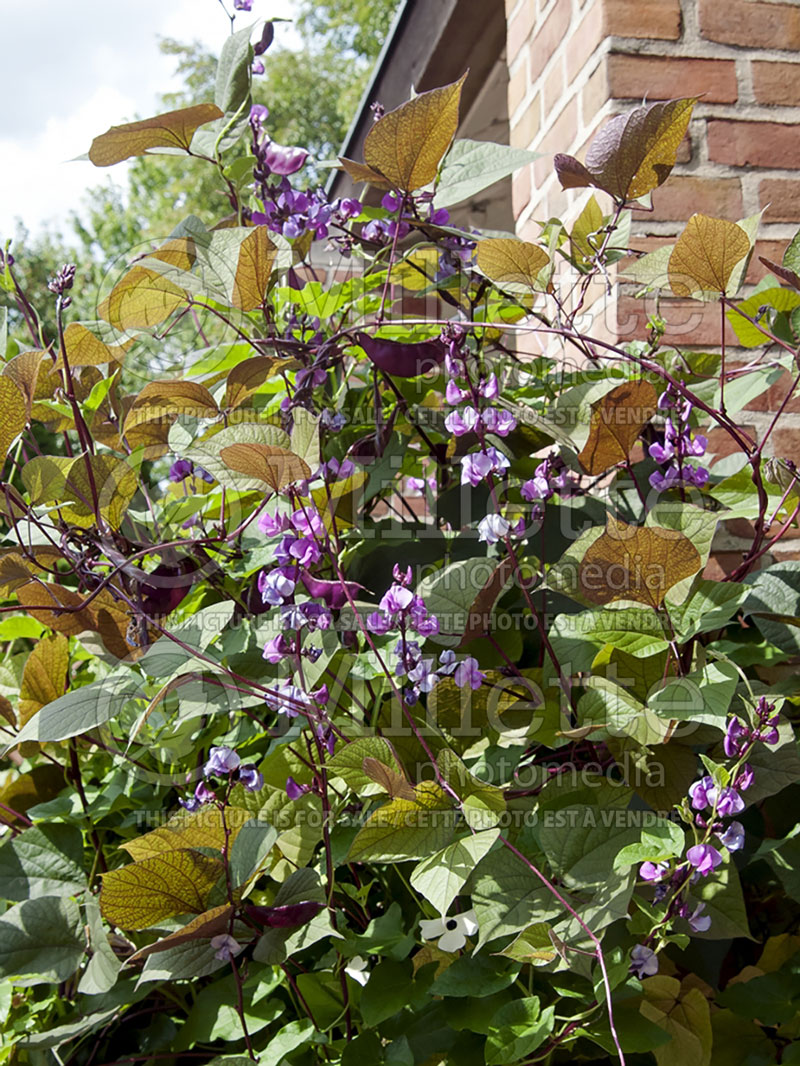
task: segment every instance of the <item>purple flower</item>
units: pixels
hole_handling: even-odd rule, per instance
[[[301,785],[291,776],[287,778],[285,791],[288,798],[293,801],[297,800],[303,795],[310,790],[309,785]]]
[[[355,464],[350,460],[345,459],[341,463],[333,456],[322,468],[323,476],[328,479],[345,479],[351,476],[355,471]]]
[[[643,945],[636,945],[631,952],[630,972],[639,979],[655,975],[658,971],[659,967],[658,959],[654,951]]]
[[[516,419],[511,412],[505,409],[497,409],[491,408],[484,411],[481,416],[482,421],[486,431],[501,437],[505,437],[515,429],[517,425]]]
[[[274,516],[264,511],[259,518],[257,523],[259,530],[269,537],[285,532],[290,527],[290,522],[286,515],[278,515]]]
[[[263,75],[265,72],[265,64],[260,58],[256,58],[251,65],[251,72],[255,75]]]
[[[461,412],[457,411],[453,411],[448,414],[444,420],[445,428],[456,437],[462,436],[474,431],[480,417],[477,411],[471,406],[467,406]]]
[[[715,788],[709,790],[708,795],[709,804],[713,806],[716,802],[716,811],[719,816],[726,817],[738,813],[744,809],[744,802],[735,789],[730,787],[726,787],[719,791]]]
[[[274,691],[265,695],[265,702],[268,707],[278,713],[290,718],[296,718],[302,708],[311,708],[311,700],[302,689],[288,682],[281,682]]]
[[[754,777],[754,772],[750,764],[746,763],[741,768],[740,772],[734,782],[734,788],[740,791],[745,791],[750,788],[753,783]]]
[[[302,568],[316,563],[321,559],[321,551],[316,541],[309,537],[295,539],[289,544],[288,551],[290,557],[295,560]]]
[[[486,516],[479,522],[478,527],[479,540],[489,544],[494,544],[503,539],[509,532],[511,526],[507,519],[498,514],[494,513]]]
[[[520,491],[522,496],[526,501],[531,502],[538,500],[547,500],[553,493],[548,481],[545,477],[536,476],[526,481],[521,487]]]
[[[445,208],[435,209],[432,208],[428,221],[434,225],[439,226],[444,226],[449,222],[450,218],[449,212]]]
[[[690,864],[694,867],[701,876],[706,876],[722,863],[722,856],[718,850],[709,844],[703,844],[694,846],[687,851],[686,857]]]
[[[711,925],[711,917],[701,913],[705,908],[705,904],[701,902],[696,907],[692,913],[685,916],[691,929],[695,932],[703,932],[708,930]]]
[[[239,767],[238,780],[248,792],[257,792],[263,788],[264,781],[263,776],[256,766],[248,764]]]
[[[402,198],[392,191],[389,191],[382,197],[381,204],[385,211],[392,213],[398,211],[402,203]]]
[[[467,657],[456,666],[454,673],[454,681],[459,688],[465,688],[468,684],[471,689],[476,690],[480,688],[485,676],[478,667],[477,660],[471,657]]]
[[[280,662],[286,657],[292,654],[294,649],[283,634],[279,634],[265,644],[263,652],[263,658],[272,664],[276,664]]]
[[[363,209],[361,202],[359,200],[351,198],[342,198],[336,206],[336,210],[345,220],[358,217],[361,213]]]
[[[488,475],[506,470],[510,464],[506,456],[499,452],[493,447],[488,447],[485,451],[465,456],[462,461],[461,468],[461,485],[468,484],[477,487]]]
[[[234,772],[240,765],[240,757],[232,748],[223,747],[211,747],[209,757],[204,767],[204,776],[224,776]]]
[[[196,787],[193,795],[189,800],[179,799],[179,803],[190,813],[196,811],[203,805],[216,800],[216,794],[204,781],[200,781]]]
[[[643,880],[650,882],[655,882],[660,881],[669,870],[669,863],[665,861],[654,863],[650,861],[646,861],[640,866],[639,875]]]
[[[170,466],[169,476],[169,480],[173,482],[180,482],[192,474],[194,467],[192,461],[185,459],[179,459]]]
[[[420,636],[427,637],[431,636],[439,632],[439,623],[437,618],[429,613],[421,597],[415,595],[408,613],[409,620],[412,626]]]
[[[499,394],[499,387],[497,377],[493,371],[486,379],[481,381],[477,388],[479,393],[485,400],[493,400],[497,398]]]
[[[718,838],[725,848],[731,852],[740,850],[744,847],[745,832],[741,823],[737,821],[733,821],[728,826],[723,833],[717,833]]]
[[[261,594],[263,603],[275,606],[281,604],[295,592],[296,581],[287,572],[288,568],[277,568],[269,572],[260,572],[258,580],[258,589]]]
[[[227,962],[242,951],[242,946],[229,934],[221,934],[211,938],[210,943],[211,948],[215,950],[215,957],[220,960]],[[253,0],[235,0],[239,3],[251,3]]]
[[[452,406],[456,406],[468,397],[468,393],[460,388],[452,376],[448,381],[446,386],[445,395],[446,402]]]
[[[409,608],[414,599],[414,595],[408,588],[395,584],[385,593],[380,602],[379,606],[385,612],[391,615],[401,612]]]
[[[373,633],[377,635],[385,635],[392,627],[392,619],[384,613],[379,611],[376,611],[369,614],[365,620],[367,628]]]
[[[729,722],[723,746],[726,755],[730,758],[736,758],[741,754],[750,738],[750,731],[737,717],[733,717]]]
[[[714,787],[713,779],[707,775],[690,786],[688,792],[692,808],[696,810],[702,810],[712,804],[707,795]]]
[[[235,10],[249,12],[252,10],[253,0],[234,0],[233,6]]]

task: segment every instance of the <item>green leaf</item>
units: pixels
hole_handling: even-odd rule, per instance
[[[28,829],[5,844],[0,850],[0,898],[22,901],[33,896],[70,896],[81,892],[87,885],[83,864],[83,839],[80,830],[73,826],[55,823],[45,824]]]
[[[221,485],[241,491],[258,490],[263,493],[264,483],[260,478],[248,477],[233,472],[220,457],[221,450],[231,445],[243,443],[252,443],[289,449],[289,436],[278,427],[263,423],[243,423],[228,427],[200,441],[195,441],[189,449],[177,448],[177,452],[209,472]]]
[[[24,984],[64,981],[75,972],[84,954],[84,940],[79,908],[73,900],[42,896],[29,899],[15,905],[0,917],[0,977],[25,976]]]
[[[317,472],[320,462],[319,420],[303,407],[297,407],[293,413],[293,423],[290,446],[291,451],[305,462],[312,472]]]
[[[411,967],[407,959],[401,962],[387,960],[379,963],[370,974],[370,978],[361,995],[361,1010],[364,1022],[369,1027],[374,1027],[402,1010],[411,997]]]
[[[477,865],[491,849],[499,835],[499,829],[488,829],[455,842],[436,854],[420,862],[412,873],[410,879],[411,885],[434,906],[441,915],[446,914],[452,902],[459,893]]]
[[[273,1066],[278,1066],[289,1053],[309,1042],[315,1031],[313,1023],[303,1020],[297,1020],[283,1026],[260,1053],[259,1059]]]
[[[564,808],[559,812],[560,818],[544,821],[539,830],[539,842],[553,871],[562,877],[567,885],[597,885],[607,880],[612,871],[616,854],[628,844],[638,843],[641,831],[634,813],[626,810],[601,810],[591,806],[576,805]]]
[[[342,778],[353,792],[361,796],[380,795],[383,791],[380,785],[366,773],[363,767],[365,759],[373,759],[400,775],[404,773],[388,741],[378,736],[358,737],[346,745],[340,745],[334,756],[327,762],[330,773]]]
[[[472,197],[539,157],[539,153],[490,142],[465,139],[455,139],[440,169],[434,202],[436,208],[449,207]]]
[[[141,694],[140,686],[136,677],[126,673],[125,676],[113,675],[69,692],[41,709],[17,735],[14,745],[34,739],[40,743],[60,741],[89,731],[107,722],[120,713],[126,700]]]
[[[445,847],[453,834],[456,816],[450,800],[438,784],[431,782],[423,782],[416,787],[414,800],[397,798],[378,808],[358,833],[350,848],[348,861],[377,861],[392,862],[410,859],[421,859]]]
[[[94,901],[86,902],[86,921],[88,926],[92,956],[81,978],[78,988],[79,992],[86,995],[98,995],[109,991],[115,984],[123,961],[115,955],[108,938],[99,907]]]
[[[519,974],[520,964],[512,960],[484,953],[477,955],[462,954],[435,979],[431,989],[432,994],[450,997],[474,997],[479,998],[492,995],[512,985]]]
[[[187,979],[193,981],[212,973],[229,964],[216,957],[216,951],[207,940],[190,940],[162,952],[152,954],[147,957],[137,986],[156,981],[169,981]]]
[[[549,1007],[541,1011],[539,997],[533,996],[519,999],[501,1007],[492,1018],[485,1049],[485,1060],[488,1066],[504,1066],[518,1061],[528,1056],[541,1045],[552,1031],[554,1023],[555,1007]]]
[[[766,341],[765,333],[743,316],[745,315],[758,320],[762,307],[769,307],[784,314],[800,306],[800,293],[775,285],[774,287],[760,290],[727,311],[726,315],[741,345],[747,348],[761,347]],[[769,329],[769,318],[764,321],[765,328]]]
[[[273,825],[266,825],[257,820],[247,820],[238,833],[232,847],[229,861],[231,882],[234,887],[238,887],[246,883],[263,867],[278,836],[278,831]]]
[[[544,921],[564,914],[562,906],[540,880],[521,860],[503,847],[484,859],[468,886],[479,927],[479,946],[498,937],[521,932],[535,921]]]
[[[745,1018],[756,1019],[764,1025],[774,1026],[791,1021],[800,1009],[800,975],[790,973],[780,972],[753,977],[749,980],[729,985],[718,997],[719,1003]]]
[[[423,579],[418,585],[416,591],[423,598],[430,613],[436,615],[440,622],[440,632],[430,638],[434,643],[450,647],[456,647],[467,626],[471,606],[491,577],[495,567],[492,561],[484,558],[471,558],[451,564]]]
[[[729,863],[718,868],[712,876],[706,878],[690,889],[689,897],[694,903],[703,902],[705,906],[703,915],[711,918],[711,926],[707,931],[693,934],[693,936],[712,940],[726,940],[738,937],[754,939],[750,934],[748,919],[739,876],[735,866]]]
[[[655,714],[662,718],[716,726],[724,729],[726,717],[739,681],[738,671],[732,664],[721,662],[717,663],[709,662],[703,667],[683,677],[672,679],[649,697],[648,706]]]
[[[676,631],[677,638],[682,643],[701,633],[723,628],[737,612],[750,591],[747,585],[730,581],[722,582],[701,579],[694,583],[691,595],[683,604],[670,610],[670,616]]]

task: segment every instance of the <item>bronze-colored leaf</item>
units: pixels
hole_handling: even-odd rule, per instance
[[[166,113],[146,119],[109,128],[107,132],[94,138],[89,151],[89,159],[97,167],[107,167],[131,157],[146,154],[151,148],[166,147],[189,149],[195,131],[201,126],[223,116],[223,112],[214,104],[204,103]]]
[[[180,929],[137,951],[127,959],[128,964],[140,961],[150,955],[170,949],[190,940],[201,939],[209,939],[228,931],[233,908],[231,904],[223,904],[203,912]]]
[[[138,265],[132,267],[114,287],[108,297],[98,308],[98,314],[115,328],[123,332],[131,329],[146,328],[161,324],[178,308],[185,304],[188,299],[186,292],[160,273]]]
[[[589,438],[577,458],[586,472],[593,475],[600,474],[619,463],[629,459],[631,451],[643,428],[656,411],[657,395],[652,384],[644,380],[627,382],[614,388],[592,407]]]
[[[174,238],[167,241],[154,251],[148,254],[148,258],[159,260],[182,271],[190,271],[196,261],[197,255],[195,241],[190,238]]]
[[[266,297],[266,293],[278,249],[269,236],[267,226],[257,226],[241,241],[231,300],[233,306],[243,311],[250,311],[262,306]]]
[[[47,802],[56,796],[67,784],[63,767],[50,763],[34,767],[30,772],[16,775],[0,789],[0,802],[6,808],[22,814],[35,805]],[[18,821],[0,806],[0,823],[10,825]]]
[[[216,807],[208,806],[194,812],[179,811],[164,825],[150,832],[121,844],[133,859],[139,861],[177,850],[184,850],[202,847],[222,851],[225,844],[225,824],[230,830],[229,843],[232,843],[241,827],[253,815],[241,808],[232,807],[226,808],[224,824],[221,813]]]
[[[735,267],[751,250],[750,238],[740,226],[729,221],[694,213],[678,239],[669,258],[668,273],[671,289],[677,296],[686,297],[708,294],[717,298],[727,293],[728,284]]]
[[[342,157],[338,159],[347,174],[355,183],[368,183],[380,188],[390,189],[392,186],[391,182],[370,167],[362,163]]]
[[[675,163],[679,144],[686,133],[696,98],[686,98],[642,106],[613,118],[601,128],[594,138],[587,152],[585,166],[570,156],[558,155],[555,161],[556,172],[563,188],[573,188],[593,185],[607,192],[618,201],[637,199],[661,185],[666,179]]]
[[[109,372],[113,372],[113,365],[122,362],[127,351],[133,344],[132,340],[123,345],[108,346],[94,333],[81,323],[73,322],[68,325],[64,331],[64,340],[70,367],[96,366],[110,364]],[[60,355],[55,366],[59,368],[64,364]]]
[[[458,647],[463,647],[471,641],[485,634],[491,630],[491,615],[495,604],[514,572],[514,564],[511,558],[506,555],[495,568],[485,585],[478,592],[470,607],[464,632]]]
[[[377,783],[393,799],[398,798],[414,800],[415,796],[415,789],[403,776],[373,757],[365,757],[362,765],[364,773],[373,781]]]
[[[228,375],[225,398],[225,408],[230,409],[238,407],[250,396],[283,365],[288,362],[277,357],[267,356],[255,356],[244,361],[232,369]]]
[[[532,288],[543,288],[538,282],[539,273],[550,263],[548,254],[542,248],[535,244],[510,238],[491,238],[478,242],[476,260],[479,269],[489,278],[499,284],[523,285]]]
[[[27,406],[25,397],[11,377],[0,376],[0,463],[4,462],[11,446],[16,438],[26,426],[28,419]]]
[[[39,581],[32,581],[17,588],[16,595],[19,602],[30,614],[44,625],[54,630],[67,635],[77,635],[88,630],[93,630],[95,620],[90,606],[80,607],[85,597],[72,590],[51,582],[46,584]]]
[[[307,479],[311,474],[310,468],[301,458],[290,451],[276,446],[257,443],[236,443],[223,448],[220,452],[220,458],[228,468],[244,475],[264,481],[276,492],[295,482]]]
[[[574,224],[570,236],[573,259],[579,267],[588,267],[596,255],[604,235],[599,231],[603,230],[605,219],[602,211],[594,195],[591,195]]]
[[[178,914],[203,913],[211,892],[224,873],[223,861],[192,850],[176,850],[162,853],[104,874],[99,899],[101,911],[106,920],[124,929],[133,930],[146,928]]]
[[[579,566],[578,579],[580,590],[588,601],[600,605],[622,600],[630,600],[658,608],[671,588],[697,571],[701,565],[701,557],[689,539],[680,531],[654,526],[633,526],[609,516],[605,531],[588,548]]]
[[[366,137],[364,145],[364,160],[367,166],[383,175],[397,188],[409,193],[428,184],[436,177],[438,167],[457,130],[461,90],[466,77],[465,73],[457,82],[421,94],[386,114],[372,126]]]
[[[68,640],[64,635],[57,633],[39,640],[26,661],[20,690],[19,709],[19,727],[24,726],[43,706],[54,701],[65,693],[69,659]]]
[[[28,418],[30,418],[32,405],[36,394],[39,375],[45,352],[41,350],[30,350],[19,354],[13,358],[3,367],[2,376],[10,378],[18,388],[25,399]]]
[[[179,414],[187,414],[195,418],[214,418],[219,413],[216,403],[207,388],[199,383],[180,380],[172,381],[154,381],[147,384],[137,395],[126,416],[123,431],[126,437],[132,428],[143,423],[158,421],[169,423]]]

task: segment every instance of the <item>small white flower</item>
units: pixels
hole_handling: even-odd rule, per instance
[[[367,971],[367,960],[358,955],[351,958],[350,962],[345,968],[345,973],[361,985],[366,985],[370,975]]]
[[[461,914],[453,916],[420,921],[420,930],[424,939],[431,940],[438,938],[438,946],[442,951],[453,952],[465,946],[467,936],[472,936],[477,932],[478,926],[474,910],[471,909]]]
[[[478,525],[479,540],[490,544],[497,543],[500,539],[504,538],[511,528],[510,524],[507,519],[497,513],[492,513],[483,518]]]

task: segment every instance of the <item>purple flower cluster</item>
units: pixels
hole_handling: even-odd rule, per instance
[[[295,718],[301,713],[317,715],[319,707],[324,707],[329,698],[329,691],[326,685],[322,685],[316,690],[309,693],[287,680],[277,682],[269,694],[265,695],[265,702],[268,708],[288,718]]]
[[[534,477],[523,483],[520,490],[523,498],[529,502],[546,502],[557,492],[561,494],[569,493],[574,485],[575,481],[562,458],[555,453],[551,453],[535,470]]]
[[[362,229],[361,233],[363,240],[382,244],[395,239],[395,235],[399,241],[410,233],[411,222],[416,220],[418,216],[414,211],[405,209],[398,219],[373,219],[366,223]],[[418,212],[420,208],[427,207],[427,222],[433,225],[446,225],[449,220],[449,212],[444,209],[433,209],[432,194],[427,192],[418,194],[411,201],[405,200],[408,207],[416,207]],[[404,202],[402,197],[392,190],[383,196],[381,203],[385,211],[395,214],[399,212]]]
[[[492,433],[501,437],[505,437],[516,428],[517,423],[513,414],[506,409],[489,408],[480,412],[476,411],[473,406],[468,406],[459,411],[453,411],[445,417],[445,427],[457,438],[482,428],[484,432]]]
[[[776,744],[779,739],[778,727],[779,723],[779,714],[775,712],[775,704],[767,701],[766,697],[761,696],[758,702],[755,711],[757,722],[756,727],[752,729],[744,724],[738,717],[733,717],[729,722],[724,742],[724,749],[727,756],[733,758],[740,758],[755,742],[760,742],[770,745]]]
[[[657,402],[659,409],[668,412],[665,423],[663,443],[655,443],[649,447],[649,455],[659,464],[667,464],[665,470],[653,472],[650,476],[650,484],[654,489],[661,491],[680,485],[703,487],[708,480],[709,473],[706,468],[693,464],[690,460],[704,455],[707,447],[707,438],[699,434],[695,435],[688,425],[693,408],[690,402],[678,396],[673,388],[669,385]]]
[[[438,667],[434,665],[434,657],[424,657],[419,642],[408,638],[408,631],[412,630],[424,639],[439,632],[438,619],[429,613],[422,599],[411,591],[412,570],[410,566],[404,571],[396,564],[393,570],[394,583],[381,599],[378,610],[370,614],[366,620],[367,627],[378,636],[398,628],[401,635],[393,649],[396,677],[408,679],[404,694],[407,702],[414,704],[422,693],[430,692],[443,676],[452,675],[459,686],[479,687],[484,678],[475,659],[457,660],[454,652],[449,650],[441,654]]]
[[[179,799],[180,804],[189,812],[194,812],[203,805],[217,800],[216,791],[207,783],[211,778],[227,778],[229,783],[239,782],[247,791],[257,792],[263,787],[263,776],[254,764],[242,764],[239,755],[230,747],[220,746],[211,748],[203,770],[204,780],[200,781],[196,787],[193,796],[188,799]]]
[[[169,480],[173,482],[178,483],[193,475],[208,483],[212,483],[215,478],[201,467],[195,466],[191,460],[185,459],[178,459],[171,465],[169,473]]]

